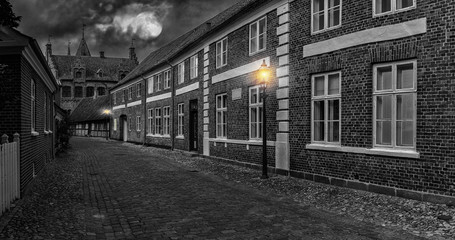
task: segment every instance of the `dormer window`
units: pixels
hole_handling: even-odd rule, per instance
[[[96,73],[97,75],[97,77],[102,78],[103,76],[103,71],[100,69],[98,69]]]
[[[75,75],[75,78],[82,78],[82,72],[81,71],[77,71]]]
[[[97,92],[98,90],[98,96],[104,96],[105,94],[105,88],[103,87],[98,87]]]

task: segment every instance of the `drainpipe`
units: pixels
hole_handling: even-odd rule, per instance
[[[170,126],[171,130],[171,150],[173,151],[175,147],[175,131],[174,127],[175,113],[175,101],[174,99],[175,95],[175,91],[174,86],[175,88],[174,78],[174,74],[173,69],[174,71],[174,66],[168,61],[170,60],[166,60],[166,63],[171,67],[170,72],[171,90],[171,112],[172,110],[171,118],[171,122]]]
[[[143,76],[141,73],[141,77],[144,82],[143,87],[144,85],[144,90],[142,91],[143,95],[143,111],[144,115],[143,125],[144,129],[143,134],[143,146],[147,145],[146,144],[147,130],[146,123],[147,125],[147,108],[146,104],[147,94],[147,81]]]

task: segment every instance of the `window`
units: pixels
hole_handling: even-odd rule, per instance
[[[190,79],[193,79],[197,77],[198,75],[198,57],[199,56],[195,55],[190,58]]]
[[[133,95],[133,86],[130,86],[128,90],[128,99],[131,100]]]
[[[224,39],[216,43],[216,67],[218,68],[227,65],[227,38],[224,38]]]
[[[117,123],[118,125],[117,120],[115,117],[113,120],[113,131],[117,131]]]
[[[178,73],[177,71],[178,77],[178,83],[180,84],[184,82],[184,62],[183,62],[179,64],[178,67]]]
[[[341,72],[331,72],[333,73],[320,74],[312,76],[312,142],[331,144],[341,144],[340,140],[341,124],[340,118],[341,114]]]
[[[163,114],[164,124],[163,135],[170,135],[170,107],[168,106],[163,108]]]
[[[75,75],[75,78],[81,78],[82,77],[82,73],[79,71],[77,71]]]
[[[153,84],[153,76],[148,79],[147,80],[148,90],[148,94],[154,93],[153,92],[154,87]]]
[[[155,85],[156,83],[155,90],[157,91],[161,91],[162,89],[163,79],[163,75],[161,74],[159,74],[155,76]]]
[[[166,89],[170,88],[170,82],[171,72],[172,71],[168,70],[164,72],[164,89]]]
[[[262,99],[259,86],[254,86],[249,89],[249,113],[250,139],[258,139],[262,138],[262,121],[263,123],[262,114],[263,108]]]
[[[105,93],[105,88],[103,87],[99,87],[97,88],[98,94],[98,96],[103,96],[107,93]]]
[[[249,54],[253,54],[266,49],[266,29],[267,27],[266,22],[266,18],[264,17],[249,25]]]
[[[126,77],[126,75],[127,74],[123,73],[120,75],[120,79],[122,79]]]
[[[71,98],[72,94],[72,91],[71,86],[63,86],[62,89],[62,97],[67,98]]]
[[[153,134],[153,109],[148,109],[148,132],[149,134]]]
[[[94,87],[89,87],[91,86],[87,87],[86,88],[86,97],[93,97],[94,95]]]
[[[373,0],[373,7],[374,15],[380,15],[389,14],[401,11],[409,10],[410,9],[415,8],[416,4],[416,0]]]
[[[129,127],[129,131],[132,131],[133,127],[133,125],[132,125],[134,120],[132,119],[134,118],[130,118],[129,120],[128,118]]]
[[[125,88],[122,92],[122,102],[125,102],[126,95],[127,93],[126,94],[127,90]]]
[[[141,131],[141,116],[137,116],[136,119],[136,131]]]
[[[219,138],[226,138],[227,136],[227,94],[216,95],[216,137]]]
[[[333,28],[341,25],[341,0],[312,0],[312,19],[311,17],[312,25],[312,32],[316,32]]]
[[[158,135],[162,135],[162,109],[160,108],[155,108],[155,134]]]
[[[178,104],[178,136],[183,136],[184,134],[184,104],[182,103],[180,104]]]
[[[398,63],[379,64],[374,66],[374,91],[373,95],[374,117],[374,147],[400,148],[415,148],[416,128],[416,108],[417,96],[416,92],[417,70],[416,61],[396,62]]]
[[[117,92],[114,92],[113,95],[113,104],[116,105],[117,101]]]
[[[141,92],[142,84],[141,83],[137,83],[136,86],[137,93],[137,97],[140,97],[141,96]]]
[[[78,98],[82,98],[83,96],[83,87],[81,86],[76,86],[75,89],[75,97]]]

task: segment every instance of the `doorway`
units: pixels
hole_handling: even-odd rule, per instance
[[[127,142],[128,138],[128,128],[127,117],[125,115],[121,115],[123,116],[120,116],[120,140]]]
[[[189,150],[192,151],[198,151],[198,103],[197,99],[190,101],[190,106],[189,125],[189,143],[190,145]]]

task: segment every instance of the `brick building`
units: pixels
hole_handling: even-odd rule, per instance
[[[0,135],[7,134],[9,137],[9,141],[13,141],[13,134],[20,133],[20,188],[22,192],[25,189],[37,174],[44,168],[45,164],[53,158],[55,152],[54,147],[54,113],[54,95],[58,90],[59,85],[52,73],[36,40],[30,37],[25,35],[14,29],[0,26]]]
[[[269,167],[281,173],[330,184],[428,201],[448,201],[455,196],[455,114],[453,73],[454,51],[455,6],[447,1],[407,0],[332,1],[328,0],[270,0],[264,1],[248,0],[240,2],[148,56],[144,61],[112,89],[113,123],[112,137],[122,140],[197,152],[203,155],[257,165],[261,163],[262,140],[262,104],[256,72],[264,61],[271,67],[273,76],[267,87],[267,147]]]
[[[106,95],[109,88],[117,84],[119,80],[126,76],[138,63],[133,42],[129,49],[129,58],[118,58],[106,57],[103,51],[99,52],[99,56],[92,56],[88,47],[84,34],[84,28],[83,28],[81,40],[75,55],[71,55],[70,46],[68,44],[68,51],[67,55],[54,55],[52,51],[52,45],[50,41],[46,44],[46,57],[55,77],[62,83],[61,94],[60,92],[61,102],[61,107],[66,110],[74,110],[82,99],[86,97],[101,96]]]

